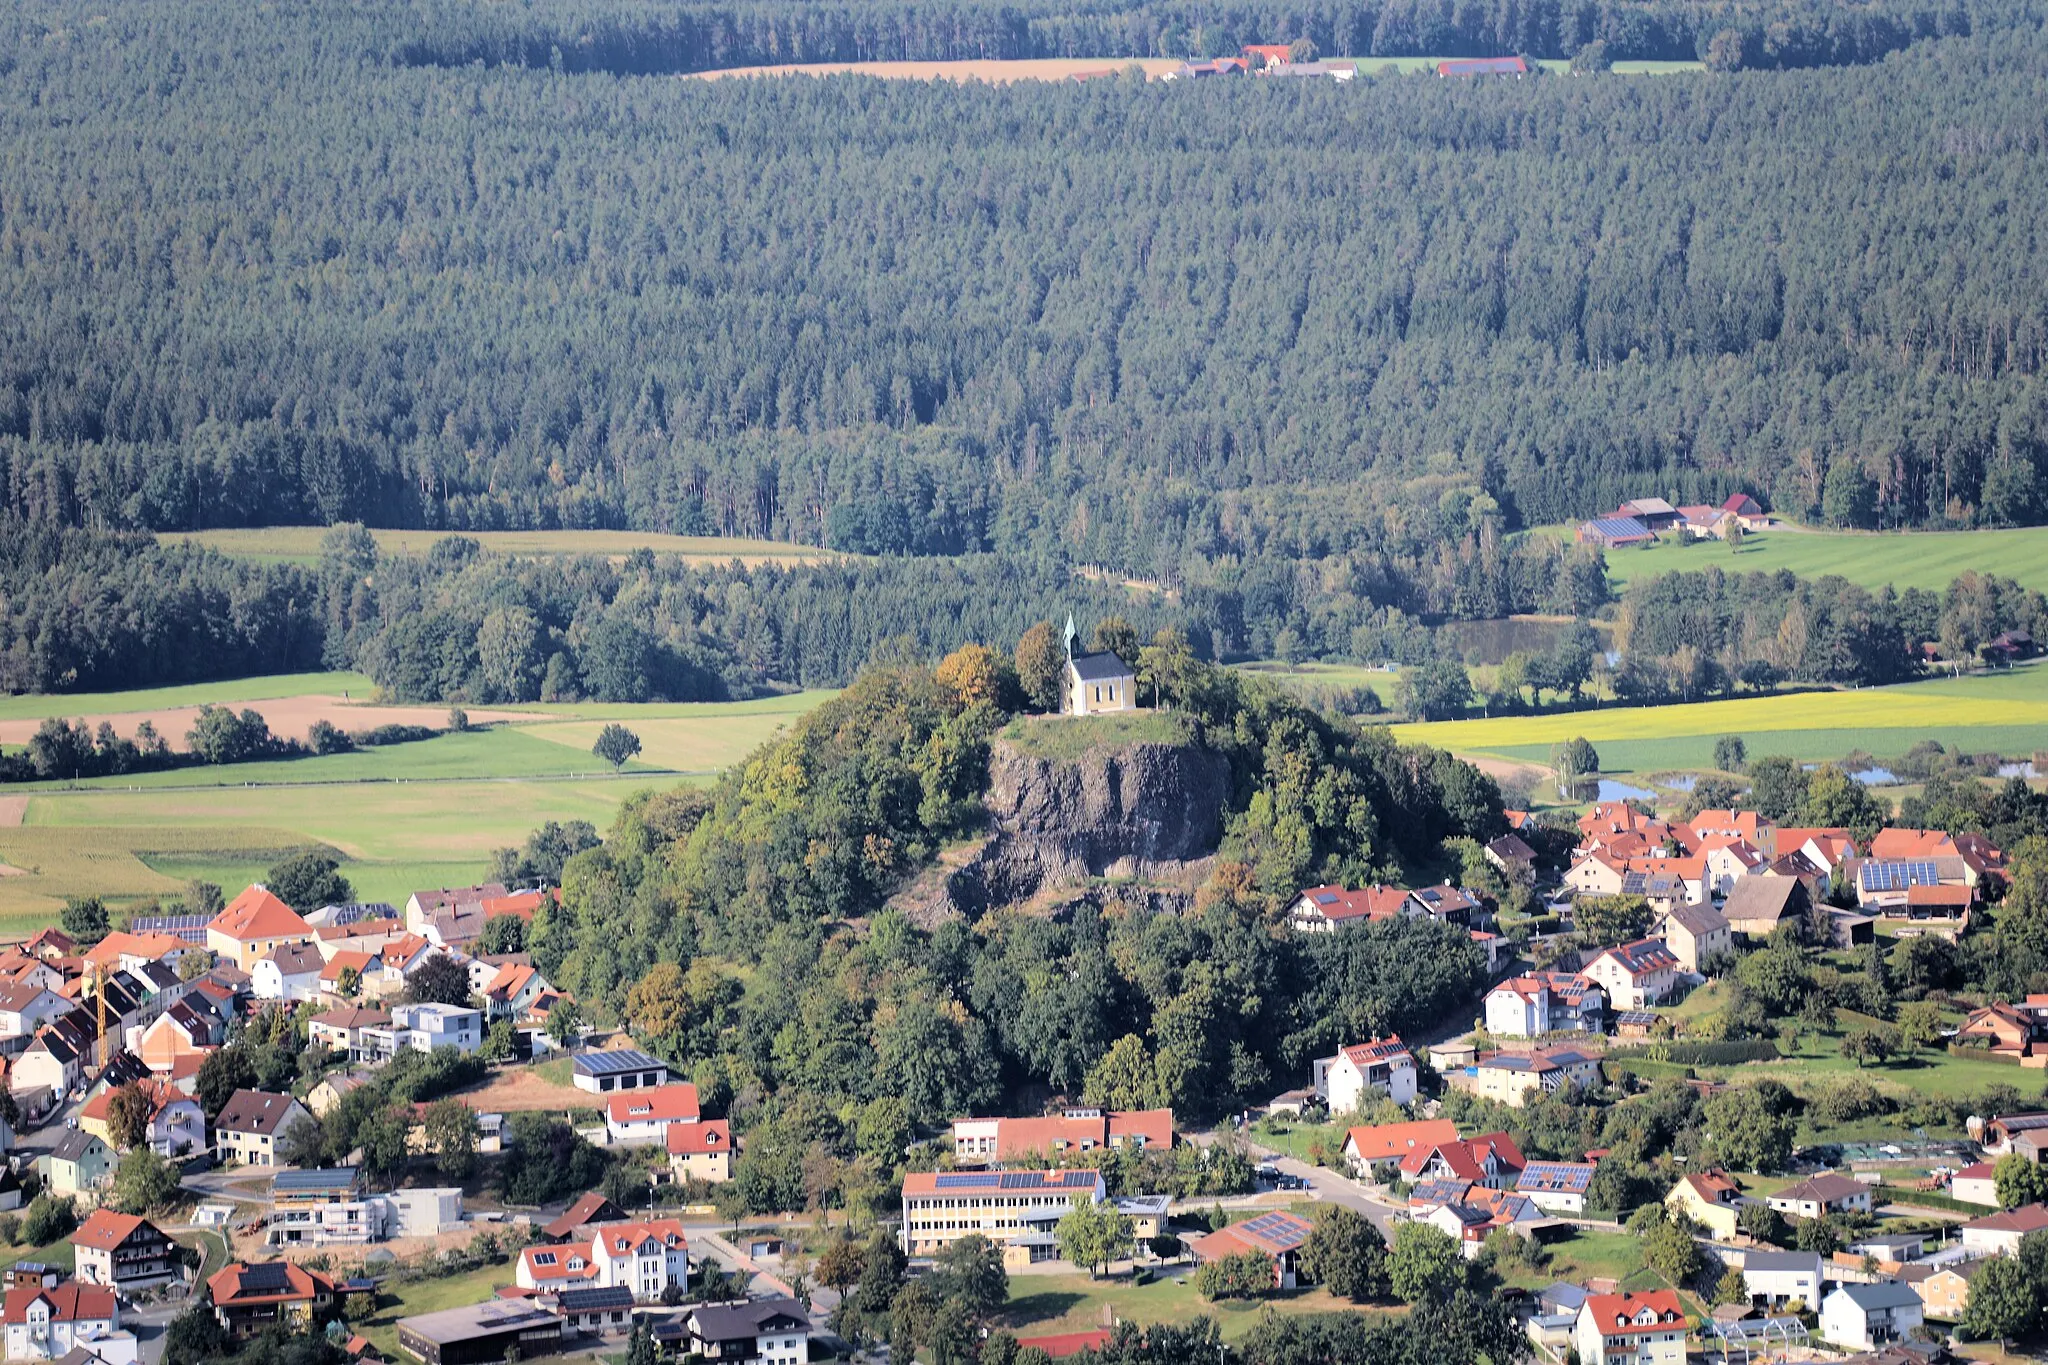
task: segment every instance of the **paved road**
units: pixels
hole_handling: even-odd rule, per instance
[[[1395,1224],[1405,1219],[1405,1209],[1381,1201],[1368,1194],[1358,1182],[1339,1172],[1311,1164],[1264,1147],[1245,1135],[1245,1147],[1254,1159],[1273,1166],[1283,1173],[1304,1179],[1308,1186],[1306,1193],[1317,1199],[1351,1208],[1369,1218],[1391,1243]]]

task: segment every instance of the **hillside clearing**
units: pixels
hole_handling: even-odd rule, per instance
[[[2048,591],[2048,526],[1989,530],[1864,532],[1811,529],[1783,529],[1746,535],[1739,552],[1716,540],[1687,544],[1670,537],[1644,547],[1608,552],[1606,559],[1610,580],[1618,590],[1632,581],[1676,571],[1772,572],[1786,570],[1808,579],[1834,574],[1872,590],[1885,586],[1942,591],[1957,575],[1970,570],[2012,578],[2026,587]],[[1569,536],[1568,528],[1544,528],[1544,533]]]
[[[468,531],[372,529],[380,551],[388,554],[425,555],[436,542],[457,534],[478,541],[486,553],[534,556],[600,555],[618,559],[639,550],[679,556],[696,562],[722,564],[737,559],[748,565],[813,563],[844,557],[837,552],[818,547],[763,540],[613,530]],[[160,542],[196,544],[238,558],[275,563],[313,563],[327,527],[282,526],[278,527],[159,533]]]

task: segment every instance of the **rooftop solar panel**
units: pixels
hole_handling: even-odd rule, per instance
[[[611,1075],[630,1071],[666,1069],[666,1064],[641,1051],[626,1049],[582,1054],[575,1057],[575,1067],[586,1074],[597,1075]]]
[[[266,1293],[283,1291],[291,1287],[286,1265],[279,1261],[253,1264],[245,1266],[240,1277],[241,1289],[245,1292]]]

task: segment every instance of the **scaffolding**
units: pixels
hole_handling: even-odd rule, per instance
[[[1810,1343],[1809,1330],[1800,1318],[1787,1316],[1721,1322],[1708,1318],[1701,1328],[1703,1336],[1718,1339],[1721,1365],[1730,1365],[1738,1349],[1742,1365],[1772,1360],[1774,1343],[1778,1361],[1789,1361],[1791,1348],[1796,1344],[1803,1348]]]

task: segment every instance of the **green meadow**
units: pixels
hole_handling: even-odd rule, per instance
[[[1939,591],[1967,569],[2011,578],[2029,588],[2048,591],[2048,526],[2024,528],[1943,532],[1863,532],[1808,529],[1781,529],[1747,535],[1738,551],[1714,540],[1686,544],[1671,536],[1644,547],[1611,551],[1606,557],[1609,577],[1618,590],[1633,580],[1675,571],[1700,571],[1717,566],[1725,572],[1773,572],[1786,569],[1805,579],[1835,574],[1872,590],[1885,586]],[[1569,528],[1547,528],[1541,533],[1569,535]]]

